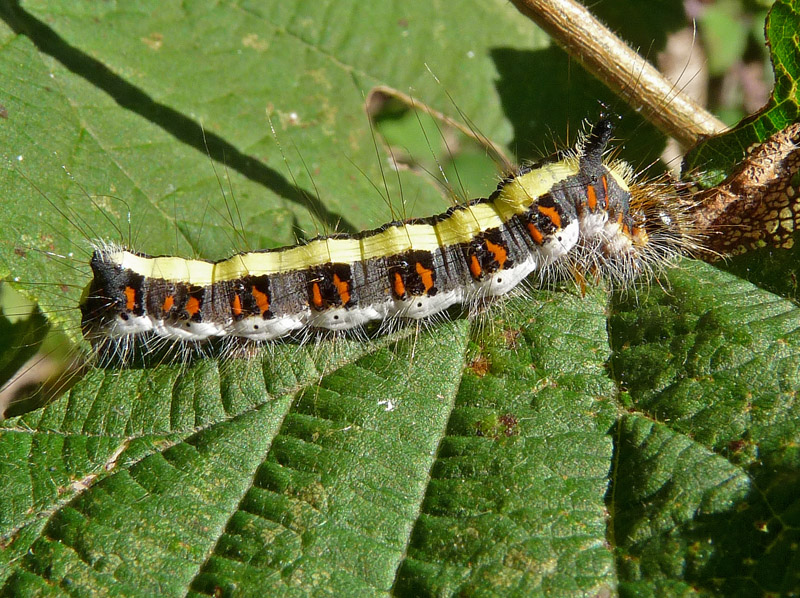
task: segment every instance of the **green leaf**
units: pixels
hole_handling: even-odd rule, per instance
[[[796,305],[716,268],[688,260],[635,298],[610,297],[603,288],[532,291],[472,320],[462,318],[374,338],[279,344],[250,359],[209,357],[145,368],[93,368],[66,394],[38,410],[0,423],[0,477],[6,484],[0,507],[0,585],[3,594],[222,595],[611,595],[798,593],[798,430],[795,401],[800,378]],[[392,218],[375,188],[384,184],[362,98],[375,85],[393,86],[452,116],[448,92],[484,135],[529,156],[534,148],[550,151],[550,130],[559,134],[616,101],[504,1],[358,3],[341,0],[284,2],[55,2],[0,3],[0,89],[7,118],[1,119],[0,275],[37,300],[43,312],[80,342],[77,302],[88,277],[89,240],[107,237],[148,252],[219,258],[239,249],[282,246],[327,230],[362,230]],[[637,40],[664,39],[666,24],[680,24],[677,5],[613,2],[605,18]],[[395,209],[410,216],[441,212],[448,205],[428,178],[390,171],[385,179]],[[657,154],[664,141],[627,116],[618,134],[636,165]]]
[[[711,594],[728,596],[791,595],[799,588],[797,544],[800,538],[800,455],[797,395],[800,388],[800,312],[794,304],[707,265],[690,264],[669,274],[670,290],[653,289],[643,302],[625,304],[609,323],[614,356],[610,366],[629,393],[628,414],[616,424],[616,464],[611,493],[616,510],[611,529],[618,552],[624,592],[630,596]]]

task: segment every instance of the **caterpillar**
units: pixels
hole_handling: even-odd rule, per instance
[[[214,338],[227,337],[259,342],[279,339],[306,330],[349,331],[380,321],[428,319],[459,303],[471,312],[497,297],[507,294],[534,273],[540,283],[568,273],[589,273],[626,286],[693,246],[691,226],[676,195],[665,185],[638,184],[630,167],[622,161],[604,160],[614,131],[611,119],[603,116],[574,148],[505,177],[489,197],[474,199],[433,217],[391,222],[371,231],[318,237],[296,246],[242,253],[216,262],[168,256],[152,257],[112,243],[97,242],[91,259],[92,279],[81,304],[84,335],[104,352],[124,355],[141,348],[146,352],[173,342],[183,346],[202,344]]]

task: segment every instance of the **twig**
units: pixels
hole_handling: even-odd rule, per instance
[[[620,97],[666,134],[674,138],[685,148],[691,147],[704,137],[715,134],[725,129],[725,125],[686,95],[593,16],[586,8],[574,0],[511,0],[516,7],[544,30],[572,56]]]

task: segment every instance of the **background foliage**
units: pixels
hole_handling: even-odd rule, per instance
[[[708,264],[687,260],[647,290],[620,298],[594,287],[582,298],[572,288],[536,292],[474,322],[459,318],[421,332],[364,342],[341,340],[314,347],[281,344],[254,360],[199,359],[187,369],[168,364],[149,369],[93,370],[68,393],[45,407],[2,423],[0,430],[0,590],[4,595],[105,593],[116,595],[313,595],[713,595],[797,595],[800,512],[797,393],[800,382],[800,321],[785,266],[755,284]],[[528,157],[599,111],[598,98],[622,112],[622,107],[505,2],[427,0],[396,2],[55,2],[0,2],[0,134],[5,157],[0,185],[0,273],[37,298],[43,310],[76,338],[77,299],[86,280],[87,238],[124,239],[147,251],[216,258],[245,247],[278,246],[335,226],[344,231],[376,226],[391,216],[369,181],[382,181],[362,98],[376,84],[395,86],[452,115],[445,88],[485,135]],[[624,36],[652,55],[684,20],[680,3],[614,2],[594,7]],[[430,215],[446,205],[428,178],[400,173],[407,213]],[[637,165],[659,152],[660,137],[628,115],[619,134]],[[785,64],[797,63],[797,9],[789,0],[779,3]],[[13,329],[16,350],[41,327],[38,322]],[[289,163],[290,177],[266,117],[269,113]],[[402,195],[394,175],[385,177],[395,204]],[[230,216],[221,196],[233,191],[237,210]],[[797,106],[789,75],[783,103]],[[13,349],[3,351],[3,366],[21,359]]]

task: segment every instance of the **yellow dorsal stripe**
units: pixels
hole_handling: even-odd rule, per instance
[[[536,199],[546,193],[557,183],[578,173],[579,158],[569,157],[557,162],[547,164],[515,178],[504,185],[494,202],[465,206],[456,210],[447,218],[433,224],[410,223],[397,225],[359,239],[317,239],[305,244],[281,250],[239,254],[217,263],[173,257],[144,257],[124,250],[112,251],[105,255],[108,261],[147,277],[202,286],[249,276],[257,276],[288,272],[331,263],[353,263],[358,261],[395,255],[409,251],[432,251],[442,246],[471,242],[482,231],[499,227],[515,215],[527,211]],[[613,176],[624,185],[624,174],[612,171]]]
[[[503,186],[501,193],[496,202],[498,204],[505,204],[515,213],[519,213],[529,208],[536,199],[546,193],[557,183],[577,174],[579,170],[579,159],[575,157],[568,157],[557,162],[546,164],[514,179]]]

